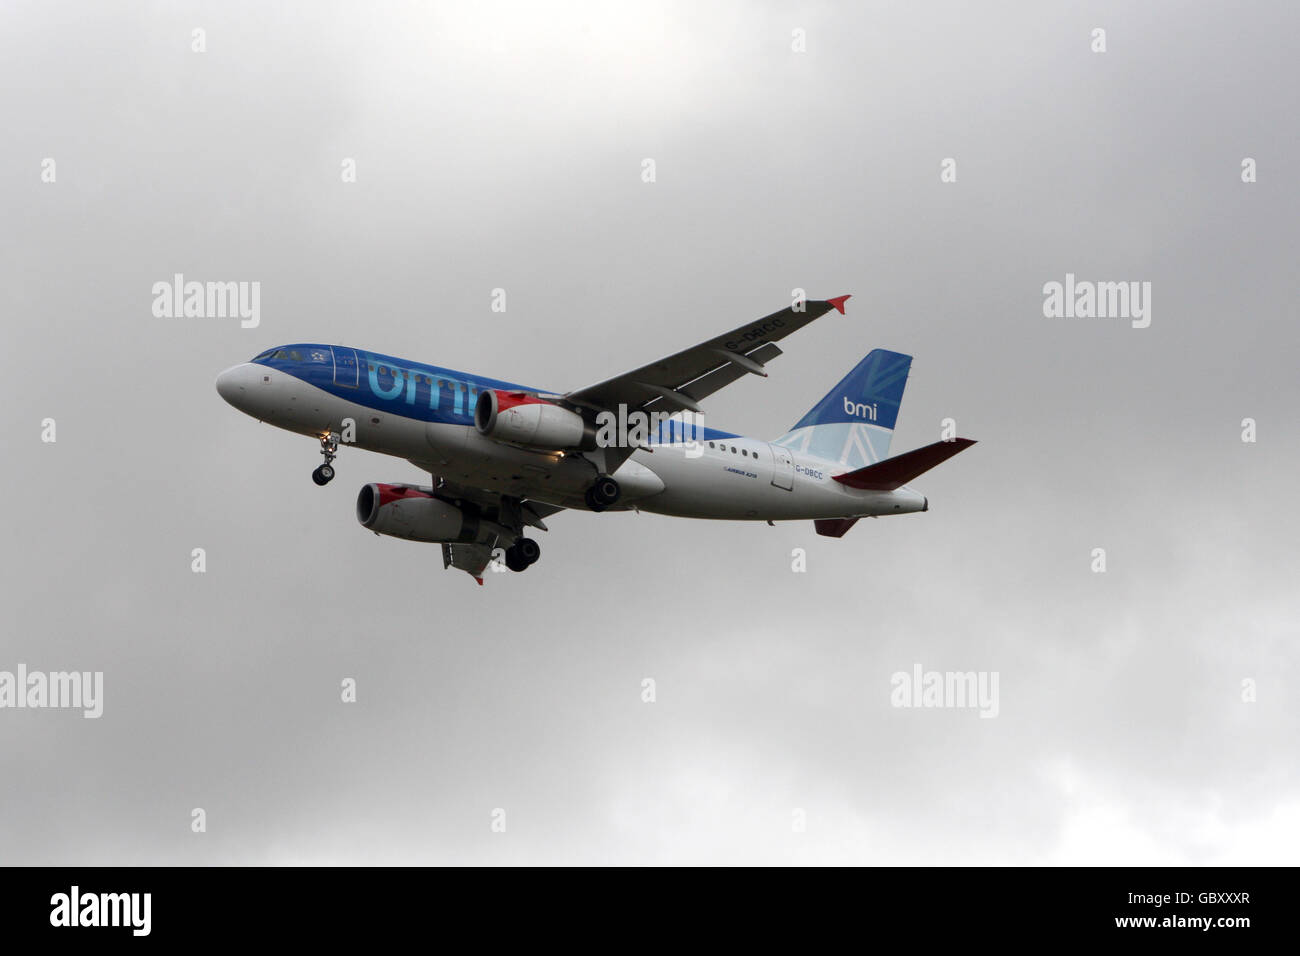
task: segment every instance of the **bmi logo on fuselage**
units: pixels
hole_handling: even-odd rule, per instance
[[[856,417],[864,418],[873,422],[877,420],[877,406],[873,404],[856,403],[847,397],[843,397],[843,404],[845,414]]]

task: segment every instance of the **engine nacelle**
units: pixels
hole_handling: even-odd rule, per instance
[[[373,483],[362,487],[357,500],[357,518],[364,527],[377,533],[414,541],[447,543],[486,541],[496,532],[495,527],[454,504],[435,497],[428,491],[410,486]]]
[[[587,423],[579,414],[554,403],[527,393],[496,390],[486,390],[480,394],[475,409],[475,424],[478,431],[485,436],[499,441],[552,450],[575,448],[590,450],[596,447],[594,426]]]

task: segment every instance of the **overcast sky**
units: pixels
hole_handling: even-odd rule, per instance
[[[0,7],[0,281],[6,521],[1,669],[103,671],[104,713],[0,709],[0,863],[1296,863],[1300,844],[1297,436],[1298,10],[1286,4],[604,4],[212,3],[9,2]],[[852,292],[848,307],[786,340],[768,379],[748,377],[708,400],[709,424],[770,439],[785,431],[874,346],[915,355],[893,452],[937,441],[945,417],[980,444],[916,482],[931,511],[860,524],[841,540],[816,537],[811,523],[731,524],[626,514],[563,513],[550,520],[539,565],[485,582],[441,568],[440,548],[373,536],[357,525],[352,502],[364,482],[422,480],[408,462],[344,448],[329,487],[314,486],[315,442],[253,422],[217,397],[215,374],[277,343],[336,342],[561,391],[597,382],[786,306],[797,287],[816,299]],[[261,320],[155,318],[151,286],[173,277],[261,282]],[[891,674],[923,669],[998,673],[1000,712],[891,707]],[[1152,283],[1150,327],[1119,318],[1045,318],[1043,284],[1078,279]]]

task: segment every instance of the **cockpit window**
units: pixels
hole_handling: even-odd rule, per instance
[[[274,349],[270,349],[254,357],[251,361],[256,362],[268,359],[272,357],[276,350]]]
[[[302,359],[301,353],[296,350],[290,350],[289,355],[290,359],[294,361],[301,361]]]

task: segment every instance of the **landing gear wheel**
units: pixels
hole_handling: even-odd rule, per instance
[[[532,539],[520,537],[505,552],[505,561],[508,568],[516,572],[524,570],[540,558],[540,546]]]
[[[620,495],[620,489],[617,481],[608,475],[599,475],[593,484],[585,493],[585,500],[589,509],[596,512],[604,511],[618,502]]]
[[[318,485],[322,486],[326,484],[333,478],[335,473],[331,462],[337,457],[337,451],[340,438],[339,433],[331,432],[320,438],[321,453],[326,461],[312,473],[313,481]]]
[[[540,557],[540,546],[536,541],[530,538],[518,538],[513,547],[526,563],[530,565],[536,562]]]

